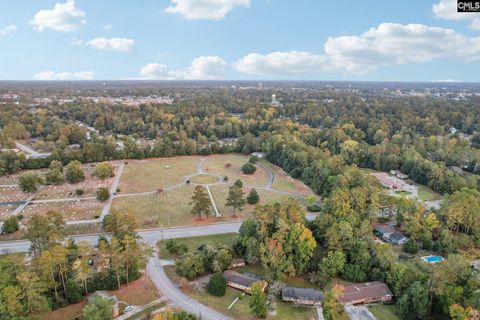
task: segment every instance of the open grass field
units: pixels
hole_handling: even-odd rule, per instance
[[[135,193],[153,191],[176,185],[184,181],[184,176],[190,175],[197,172],[197,166],[201,158],[194,156],[190,157],[179,157],[155,159],[143,160],[130,160],[125,167],[121,178],[119,187],[122,193]]]
[[[49,211],[58,211],[64,214],[64,220],[76,220],[93,219],[99,216],[102,210],[103,204],[95,200],[75,200],[73,201],[64,202],[48,203],[34,203],[29,205],[23,210],[22,214],[25,218],[26,221],[35,214],[45,214]]]
[[[195,252],[201,245],[206,244],[211,242],[224,244],[230,247],[232,246],[236,239],[237,233],[229,233],[227,234],[223,234],[203,236],[176,239],[177,242],[186,244],[188,248],[188,252]],[[168,259],[173,257],[167,252],[165,245],[167,241],[160,241],[157,243],[159,250],[159,257],[163,259]]]
[[[194,187],[190,185],[184,185],[179,187],[162,193],[158,193],[147,195],[124,197],[114,199],[113,204],[113,208],[121,210],[130,210],[136,214],[139,222],[142,227],[163,227],[183,225],[189,224],[191,220],[194,220],[190,212],[191,208],[188,204],[193,194]]]
[[[243,181],[244,185],[255,186],[265,186],[268,182],[268,175],[266,171],[258,165],[255,174],[249,175],[242,174],[241,167],[246,163],[247,163],[250,157],[239,154],[228,154],[226,155],[213,155],[206,157],[206,160],[203,165],[203,168],[206,173],[212,173],[228,177],[229,183],[233,183],[235,180],[239,179]]]
[[[215,185],[209,187],[213,198],[220,213],[224,216],[231,216],[233,213],[233,209],[226,206],[226,200],[228,193],[228,185]],[[289,196],[274,191],[270,191],[257,189],[260,199],[259,205],[272,204],[278,202],[282,202],[289,198]],[[236,215],[242,218],[246,218],[250,217],[251,212],[253,212],[255,205],[246,204],[242,211],[237,210]],[[249,195],[250,188],[244,187],[245,197]],[[301,198],[296,199],[303,203]]]
[[[374,315],[377,320],[399,320],[401,319],[397,313],[397,309],[395,305],[394,305],[375,304],[377,305],[374,305],[368,306],[369,311]]]
[[[417,185],[418,191],[418,199],[424,201],[438,200],[442,199],[442,196],[431,189],[429,187],[418,184],[415,184],[416,187]]]
[[[190,178],[190,180],[192,183],[199,184],[211,184],[219,182],[219,177],[213,175],[205,174],[200,174]]]
[[[160,193],[156,193],[149,195],[129,196],[116,198],[113,202],[113,208],[121,210],[130,210],[136,214],[141,227],[146,228],[193,225],[210,224],[232,220],[230,215],[218,218],[214,216],[213,208],[212,206],[211,214],[208,218],[203,216],[201,220],[191,215],[191,207],[189,204],[195,188],[193,185],[185,184],[173,189]],[[235,219],[241,219],[240,215]]]
[[[275,179],[272,187],[277,190],[287,191],[290,192],[294,192],[306,196],[313,193],[309,187],[299,180],[293,178],[281,168],[271,163],[264,159],[261,159],[260,162],[262,164],[271,170],[272,170],[275,175]]]

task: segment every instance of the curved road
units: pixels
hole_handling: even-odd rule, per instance
[[[255,163],[262,168],[267,172],[268,177],[268,181],[266,185],[263,188],[270,190],[272,189],[275,178],[275,174],[272,170],[261,163],[259,162]]]
[[[169,279],[164,270],[159,259],[155,257],[151,258],[147,266],[147,271],[151,279],[157,288],[172,302],[186,311],[195,314],[203,319],[212,320],[230,320],[232,319],[209,308],[193,299],[184,293]]]

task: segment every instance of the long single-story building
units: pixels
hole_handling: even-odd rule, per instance
[[[253,275],[241,273],[229,270],[227,270],[223,273],[226,280],[227,286],[248,293],[250,289],[251,285],[255,282],[263,280],[262,279]],[[267,284],[265,281],[265,284],[264,289],[266,288]]]
[[[387,285],[381,282],[371,282],[367,283],[362,283],[344,287],[344,291],[339,297],[339,301],[344,304],[361,304],[370,303],[387,302],[392,300],[393,295]]]
[[[293,302],[294,304],[312,306],[320,306],[323,301],[323,294],[320,292],[310,288],[286,287],[282,289],[282,298],[284,301]]]

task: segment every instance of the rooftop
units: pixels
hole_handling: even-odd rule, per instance
[[[286,287],[282,289],[282,297],[285,298],[291,298],[297,300],[302,300],[319,301],[319,302],[323,301],[323,294],[320,292],[310,288],[309,288]]]
[[[232,271],[226,270],[228,271],[224,271],[224,276],[227,282],[229,282],[241,285],[245,287],[249,287],[255,282],[260,280],[259,278],[252,276],[254,275],[249,275],[233,271]]]
[[[365,283],[357,284],[345,287],[343,294],[339,298],[340,303],[351,303],[363,300],[380,299],[387,296],[392,296],[391,292],[387,285],[381,282],[371,282]]]

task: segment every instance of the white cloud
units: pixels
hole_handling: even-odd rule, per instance
[[[325,70],[333,71],[342,70],[352,73],[364,73],[373,71],[382,66],[424,63],[437,59],[460,59],[464,61],[480,60],[480,37],[467,37],[453,30],[419,24],[411,24],[405,25],[393,23],[383,23],[360,35],[331,37],[324,43],[324,53],[317,53],[297,51],[275,52],[264,55],[256,53],[251,53],[242,58],[234,64],[236,70],[243,73],[253,75],[272,75],[303,74]]]
[[[190,67],[186,70],[169,70],[167,65],[159,63],[151,63],[144,66],[140,69],[140,73],[141,79],[174,80],[210,80],[223,79],[225,76],[225,68],[227,64],[224,60],[216,56],[201,56],[192,60]]]
[[[227,64],[224,60],[217,56],[202,56],[192,60],[191,66],[186,75],[186,78],[191,79],[223,79],[225,76],[225,68]]]
[[[171,0],[172,5],[166,8],[165,11],[169,13],[177,13],[190,20],[202,19],[213,20],[218,20],[222,19],[231,11],[236,7],[249,7],[251,0]]]
[[[290,51],[286,52],[275,52],[265,55],[254,53],[249,54],[234,64],[235,69],[242,73],[254,75],[272,75],[295,74],[299,74],[318,71],[326,67],[326,56],[319,55],[310,52],[298,51]]]
[[[71,72],[58,72],[48,71],[44,71],[34,75],[34,79],[37,80],[49,81],[54,80],[91,80],[95,77],[95,73],[91,71]]]
[[[135,42],[133,39],[123,38],[111,38],[99,37],[101,38],[96,38],[85,42],[85,46],[86,45],[98,50],[122,51],[130,51],[134,48]]]
[[[480,30],[480,14],[476,13],[471,13],[457,12],[457,0],[441,0],[432,6],[432,10],[433,14],[436,18],[450,20],[470,20],[469,28],[476,30]]]
[[[168,79],[169,75],[168,66],[164,64],[156,63],[150,63],[140,68],[140,76],[145,79]]]
[[[0,37],[6,36],[8,34],[17,30],[18,29],[16,25],[10,25],[2,29],[0,29]]]
[[[345,36],[334,38],[329,38],[325,44],[325,52],[332,67],[360,73],[376,70],[381,65],[423,63],[440,58],[460,58],[468,60],[475,60],[480,58],[480,38],[469,38],[450,29],[428,26],[420,24],[411,24],[405,25],[393,23],[382,23],[378,27],[373,28],[359,36]]]
[[[29,23],[34,26],[37,30],[42,31],[46,29],[50,29],[63,32],[70,32],[79,29],[82,24],[83,26],[86,22],[83,18],[85,17],[85,13],[81,10],[75,7],[75,0],[67,0],[67,3],[57,3],[51,11],[47,9],[38,11]]]

